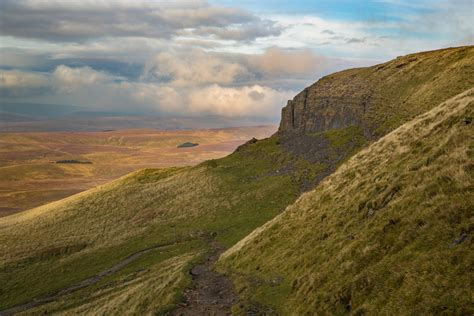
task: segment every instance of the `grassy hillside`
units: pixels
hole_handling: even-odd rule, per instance
[[[128,305],[139,314],[166,311],[177,301],[183,288],[190,283],[189,269],[209,251],[209,239],[216,239],[228,249],[255,229],[278,215],[298,198],[302,191],[311,188],[372,139],[364,133],[366,126],[350,124],[309,134],[290,135],[279,133],[265,140],[250,141],[225,158],[207,161],[196,166],[165,169],[146,169],[69,198],[0,219],[0,310],[11,307],[74,285],[109,268],[131,255],[150,247],[154,248],[119,272],[104,277],[92,286],[83,288],[56,301],[28,311],[29,313],[80,312],[110,313]],[[246,277],[237,280],[240,290],[260,284],[256,292],[242,292],[243,297],[253,295],[263,305],[273,305],[275,299],[284,298],[292,291],[285,269],[280,269],[273,257],[268,257],[275,271],[282,271],[269,283],[261,283],[262,277],[253,279],[256,283],[246,283]],[[233,270],[248,275],[245,265],[254,268],[260,254],[249,245],[249,258],[239,255],[227,263]],[[467,89],[472,82],[460,72],[466,56],[461,55],[451,61],[457,75],[466,80],[453,80],[453,85],[462,84]],[[295,262],[295,270],[299,265],[299,249],[305,249],[296,242],[290,244],[296,253],[284,252],[288,262]],[[172,271],[173,279],[170,286],[149,288],[151,279],[169,281],[166,271]],[[355,72],[367,72],[366,68],[339,74],[341,90]],[[400,117],[399,123],[419,112],[422,105],[406,108],[411,114]],[[385,114],[382,102],[373,104],[383,121]],[[277,251],[285,242],[270,236],[267,241],[274,240]],[[286,231],[286,236],[305,231],[304,226],[293,231]],[[443,94],[438,103],[423,106],[432,109],[450,93]],[[345,225],[334,219],[338,228]],[[150,304],[151,297],[160,302]],[[446,52],[456,52],[465,50],[461,48]],[[400,99],[407,90],[400,90]],[[404,76],[416,75],[408,71]],[[269,255],[263,250],[262,258]],[[287,305],[298,302],[296,298]],[[386,93],[398,93],[394,90]]]
[[[472,238],[474,224],[473,155],[474,146],[472,118],[474,114],[474,90],[469,90],[409,122],[357,154],[326,179],[314,190],[303,195],[283,213],[251,234],[221,256],[221,268],[230,272],[247,303],[263,310],[295,315],[310,314],[381,314],[385,315],[428,314],[472,314],[474,310],[472,303],[472,286],[474,257]]]
[[[253,144],[248,144],[232,155],[221,160],[212,160],[195,167],[164,169],[147,169],[69,198],[28,211],[5,217],[0,220],[0,308],[4,309],[74,284],[111,266],[120,260],[137,251],[161,243],[178,242],[166,248],[151,252],[147,260],[139,262],[129,269],[126,278],[136,279],[137,271],[164,269],[165,260],[177,256],[184,258],[181,267],[188,267],[190,261],[206,251],[208,246],[207,239],[213,236],[228,248],[254,229],[272,218],[280,212],[299,195],[299,173],[295,170],[294,175],[280,174],[276,171],[283,164],[287,165],[293,158],[282,153],[274,138]],[[76,298],[69,297],[68,303],[80,304],[85,296],[92,300],[97,290],[120,282],[120,274],[101,281],[96,287],[79,291]],[[173,287],[166,287],[167,295],[173,295],[177,289]],[[180,269],[181,277],[186,285],[187,272]],[[304,161],[295,161],[295,166],[306,166]],[[59,311],[67,307],[60,305]],[[149,306],[150,312],[155,306]]]

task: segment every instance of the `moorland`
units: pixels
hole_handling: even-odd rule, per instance
[[[168,131],[149,129],[139,129],[98,132],[44,132],[0,133],[0,217],[66,197],[112,180],[136,170],[144,168],[161,168],[175,166],[195,165],[203,161],[222,157],[230,153],[239,145],[253,137],[264,138],[270,135],[276,130],[275,126],[250,127],[196,130],[180,130]],[[176,148],[180,144],[191,141],[199,143],[195,148]]]

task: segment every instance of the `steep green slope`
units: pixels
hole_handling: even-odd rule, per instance
[[[474,256],[472,238],[474,231],[474,205],[473,168],[474,146],[472,118],[474,114],[474,88],[407,123],[357,154],[326,179],[314,190],[303,195],[283,213],[248,236],[221,256],[221,268],[231,272],[243,296],[247,298],[249,304],[275,310],[283,314],[342,314],[351,312],[357,315],[456,314],[468,315],[474,312],[472,297]]]
[[[340,124],[324,126],[316,130],[292,131],[283,129],[271,138],[259,141],[253,140],[242,146],[234,154],[222,159],[209,161],[194,167],[159,170],[144,170],[84,193],[22,213],[0,219],[0,310],[24,303],[74,285],[109,268],[131,255],[149,247],[164,245],[151,251],[119,273],[108,275],[92,286],[80,290],[61,299],[31,311],[32,313],[51,312],[85,312],[110,313],[117,310],[115,305],[126,308],[128,302],[138,314],[168,310],[179,298],[179,292],[190,283],[189,268],[208,251],[210,238],[215,238],[226,247],[230,247],[258,227],[279,214],[300,195],[301,191],[311,188],[376,136],[366,132],[372,129],[362,120],[354,121],[343,119]],[[440,103],[462,86],[465,90],[472,85],[474,49],[470,47],[418,54],[418,60],[426,67],[433,67],[432,76],[440,75],[444,90],[437,95]],[[305,116],[307,124],[320,117],[336,122],[338,117],[344,118],[344,112],[337,105],[353,99],[350,93],[338,95],[338,91],[351,89],[352,79],[377,67],[369,67],[335,74],[332,86],[328,91],[338,102],[327,103],[334,108],[333,113],[319,111],[318,100],[309,99],[304,103],[307,110],[314,108],[314,115]],[[403,111],[399,123],[436,104],[415,104],[409,107],[393,107],[393,111]],[[173,271],[173,281],[169,286],[150,289],[147,280],[167,280],[164,271]],[[383,99],[374,99],[369,108],[378,113],[383,122],[389,120],[391,116],[386,116]],[[399,90],[397,85],[387,85],[387,94],[396,95],[402,100],[412,90]],[[410,76],[416,76],[419,69],[407,71],[397,77],[408,85]],[[433,90],[420,90],[419,95],[433,95]],[[373,80],[369,84],[382,85],[383,81]],[[153,296],[159,303],[148,304]],[[443,75],[448,68],[453,77]],[[442,62],[442,67],[435,67],[438,60]]]

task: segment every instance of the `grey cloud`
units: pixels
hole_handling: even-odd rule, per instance
[[[350,39],[346,39],[346,43],[350,44],[355,43],[364,43],[366,42],[366,38],[348,38]]]
[[[133,56],[133,60],[123,60],[122,55],[123,51],[115,56],[113,54],[103,57],[99,55],[95,57],[93,53],[89,52],[86,55],[79,51],[74,54],[62,54],[55,56],[56,54],[49,52],[44,52],[40,53],[34,50],[29,49],[25,49],[2,47],[0,55],[0,69],[7,70],[18,70],[20,71],[49,73],[55,70],[57,66],[64,65],[77,68],[80,67],[90,67],[96,70],[105,72],[135,80],[142,74],[143,68],[143,62],[139,62],[134,60],[137,54],[135,49],[133,52],[127,51],[129,55]]]
[[[242,41],[246,41],[253,40],[260,37],[275,36],[279,35],[282,30],[280,27],[275,26],[275,23],[268,21],[262,21],[258,20],[244,25],[240,25],[237,27],[222,28],[218,27],[202,27],[192,33],[200,35],[209,35],[214,36],[218,38],[229,40]]]
[[[201,50],[193,50],[186,52],[164,52],[158,54],[148,62],[145,65],[142,79],[146,81],[152,81],[170,84],[176,86],[194,86],[213,83],[226,84],[231,84],[241,78],[248,78],[250,74],[247,68],[241,63],[231,56],[225,56],[217,54],[208,53]]]
[[[0,54],[0,67],[10,69],[8,68],[23,69],[30,69],[45,65],[47,54],[35,52],[27,49],[9,48],[3,48],[2,46]]]
[[[142,75],[135,78],[121,76],[113,72],[114,65],[120,65],[118,61],[106,60],[103,66],[98,59],[88,63],[69,54],[68,59],[57,58],[54,62],[68,61],[65,65],[60,64],[46,73],[21,71],[9,72],[0,83],[2,87],[1,95],[16,101],[25,101],[25,97],[34,97],[35,102],[65,104],[93,105],[104,110],[137,111],[148,111],[160,113],[182,114],[186,113],[198,115],[215,114],[231,116],[248,115],[257,115],[265,117],[278,117],[280,107],[295,93],[312,82],[330,67],[333,62],[316,54],[310,50],[286,49],[273,47],[260,54],[240,54],[209,52],[197,49],[187,51],[182,48],[174,48],[158,53],[144,64]]]
[[[170,84],[181,87],[216,83],[227,86],[241,86],[247,84],[257,84],[263,82],[277,88],[295,88],[295,83],[303,79],[312,79],[318,74],[320,70],[326,68],[328,60],[308,50],[294,49],[284,49],[276,47],[272,47],[260,54],[245,54],[210,52],[195,48],[177,46],[166,48],[160,46],[154,50],[148,47],[138,47],[132,44],[128,47],[106,46],[106,52],[102,56],[101,47],[86,49],[90,46],[74,45],[75,49],[70,49],[67,44],[62,53],[51,52],[38,55],[26,50],[14,49],[1,49],[9,52],[10,58],[1,59],[4,63],[0,68],[6,69],[19,69],[26,71],[53,73],[57,67],[62,65],[72,68],[82,68],[87,67],[131,82],[140,81],[158,82],[162,84]],[[20,59],[31,59],[35,62],[22,68],[18,68],[19,62],[14,56],[24,56]],[[304,88],[303,84],[296,84],[296,88]],[[118,53],[109,52],[109,49]],[[143,55],[137,59],[137,55]],[[285,85],[286,80],[289,84]]]
[[[277,78],[281,77],[290,78],[304,78],[309,76],[314,77],[315,73],[325,68],[328,64],[328,59],[314,53],[310,49],[298,50],[294,50],[282,49],[278,47],[271,47],[262,54],[258,55],[253,55],[247,58],[249,69],[260,72],[266,78]]]
[[[265,93],[256,91],[252,91],[248,94],[249,96],[249,97],[255,101],[259,101],[264,99],[265,97]]]
[[[20,95],[24,91],[33,91],[32,88],[49,89],[50,93],[48,99],[51,103],[70,104],[91,104],[103,110],[110,108],[129,112],[144,111],[152,111],[156,113],[207,115],[208,114],[216,114],[226,116],[249,116],[273,117],[277,115],[282,104],[296,92],[257,85],[249,85],[237,87],[228,87],[217,84],[210,84],[182,87],[151,82],[116,82],[114,77],[87,67],[73,68],[61,65],[49,76],[30,73],[1,73],[0,78],[1,87],[11,87],[7,90],[0,90],[0,95],[11,97],[27,97],[33,95]],[[40,99],[38,94],[35,100],[43,101],[46,99]]]
[[[0,71],[0,96],[16,98],[21,97],[27,97],[52,93],[52,88],[50,76],[46,74],[30,72],[16,71]]]
[[[232,8],[213,6],[203,2],[199,2],[193,5],[184,5],[181,1],[174,5],[167,5],[149,0],[135,1],[129,0],[101,2],[95,1],[82,1],[74,0],[61,2],[50,0],[36,2],[32,0],[3,0],[1,4],[0,34],[9,36],[67,42],[78,42],[105,37],[131,37],[170,38],[185,30],[199,34],[211,35],[223,39],[251,40],[260,37],[279,34],[278,28],[271,22],[260,18],[246,11]]]
[[[188,104],[187,110],[191,113],[199,113],[216,114],[226,116],[239,116],[254,115],[262,117],[276,117],[279,113],[281,106],[296,92],[285,90],[277,90],[258,85],[238,87],[224,87],[217,85],[211,85],[193,91],[187,96]]]
[[[239,86],[264,82],[274,87],[285,88],[294,87],[294,82],[303,79],[314,79],[317,74],[326,69],[330,64],[329,59],[322,57],[307,49],[284,49],[277,47],[272,47],[260,54],[230,54],[207,52],[197,49],[186,51],[171,51],[159,53],[148,61],[145,65],[141,81],[157,82],[181,87],[203,85],[214,83],[227,86]],[[286,80],[289,85],[284,85]],[[299,88],[304,88],[303,84]]]
[[[335,35],[336,33],[334,31],[326,29],[327,30],[324,30],[320,33],[324,34]]]

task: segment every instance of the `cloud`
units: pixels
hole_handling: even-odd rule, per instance
[[[295,91],[278,91],[267,87],[263,87],[258,85],[235,88],[222,87],[217,85],[211,85],[211,86],[191,92],[189,96],[189,106],[188,111],[191,113],[209,113],[225,116],[244,116],[248,115],[268,117],[270,112],[275,116],[279,114],[279,110],[286,101],[294,95]]]
[[[150,59],[145,65],[141,81],[153,82],[181,88],[214,84],[225,86],[261,85],[284,90],[297,90],[313,82],[315,78],[335,65],[335,61],[319,55],[308,49],[284,49],[277,47],[272,47],[259,54],[244,54],[209,52],[198,49],[193,49],[186,52],[180,51],[172,51],[160,53]]]
[[[27,72],[19,71],[0,71],[0,95],[4,97],[23,97],[32,96],[45,93],[50,92],[51,82],[49,76],[44,74]]]
[[[82,64],[88,59],[74,59],[79,66],[59,64],[49,72],[41,75],[41,84],[37,84],[34,80],[23,80],[22,94],[30,88],[28,96],[42,97],[48,92],[48,102],[90,106],[103,109],[112,109],[136,112],[147,111],[177,115],[186,114],[198,115],[215,114],[227,116],[257,116],[275,118],[279,116],[280,108],[303,86],[313,81],[316,73],[328,65],[327,60],[308,50],[291,50],[272,47],[260,54],[227,54],[196,49],[187,51],[173,50],[158,53],[144,64],[141,77],[124,77],[105,70],[99,70]],[[19,93],[19,89],[8,85],[3,91],[13,90],[7,95],[11,98],[25,96]],[[39,74],[22,72],[24,78],[36,78]],[[93,65],[96,60],[89,60]],[[104,69],[108,67],[98,64]]]
[[[10,48],[1,48],[0,57],[0,67],[15,68],[24,68],[26,69],[36,67],[45,63],[45,59],[46,57],[44,53],[43,54],[26,49]]]
[[[286,50],[278,47],[270,47],[262,55],[254,55],[249,58],[249,63],[251,67],[257,69],[268,77],[279,77],[283,76],[290,77],[305,77],[309,75],[313,76],[319,70],[323,70],[328,64],[328,59],[318,55],[307,49]]]
[[[280,108],[296,93],[291,90],[280,90],[260,85],[256,85],[236,87],[223,86],[217,83],[211,84],[205,82],[201,85],[187,85],[183,87],[176,83],[144,82],[137,82],[121,81],[115,76],[86,67],[80,67],[76,68],[60,65],[50,75],[42,74],[7,71],[0,73],[1,94],[11,97],[17,97],[36,96],[38,99],[47,92],[52,103],[67,104],[77,104],[85,106],[92,106],[96,109],[110,110],[111,109],[132,112],[152,112],[171,115],[220,115],[229,117],[238,116],[249,116],[271,118],[278,117]]]
[[[176,115],[176,114],[180,115],[186,113],[187,105],[187,97],[185,91],[178,91],[176,88],[168,86],[163,86],[152,83],[130,83],[124,82],[119,85],[121,91],[126,93],[125,99],[129,98],[130,99],[128,106],[133,106],[148,110],[152,110],[156,112]]]
[[[268,15],[269,19],[276,21],[277,25],[282,27],[282,32],[278,39],[279,46],[285,48],[321,47],[320,53],[341,58],[358,58],[371,59],[379,61],[390,59],[403,54],[465,44],[473,44],[474,25],[472,23],[472,1],[468,0],[450,1],[445,0],[429,1],[422,1],[413,8],[413,2],[407,1],[389,0],[392,4],[392,10],[386,13],[387,19],[368,19],[366,15],[361,14],[359,19],[354,20],[334,19],[308,14],[278,15]],[[262,38],[258,42],[267,43],[270,39]]]
[[[222,57],[216,54],[208,53],[201,50],[194,50],[184,53],[180,53],[164,52],[157,55],[145,64],[143,79],[154,81],[163,82],[179,86],[194,85],[198,85],[208,83],[215,83],[228,84],[236,81],[240,77],[248,76],[249,72],[246,67],[231,59]]]
[[[274,22],[266,20],[258,20],[242,25],[238,25],[230,27],[225,28],[213,26],[207,27],[202,27],[194,32],[190,32],[191,34],[193,33],[204,36],[209,35],[217,38],[229,40],[240,41],[249,41],[254,40],[261,37],[276,36],[280,34],[282,30],[281,28],[276,26]]]
[[[64,65],[59,65],[56,69],[52,74],[52,82],[56,90],[61,93],[70,93],[77,90],[111,82],[112,78],[108,75],[102,72],[99,72],[89,67],[74,68],[68,67]]]
[[[256,90],[254,90],[249,93],[248,94],[248,95],[251,99],[255,101],[259,101],[264,100],[265,96],[265,94],[264,92],[260,92]]]
[[[108,1],[76,0],[65,1],[51,0],[2,0],[2,10],[0,22],[0,35],[64,42],[82,42],[88,40],[107,37],[127,37],[170,38],[184,32],[201,36],[212,36],[226,40],[252,40],[256,38],[279,34],[279,30],[271,21],[263,19],[247,11],[235,8],[214,6],[202,1],[194,1],[160,2],[149,0],[112,0]]]
[[[348,38],[350,39],[345,39],[346,43],[351,44],[355,44],[353,43],[357,44],[364,43],[366,42],[366,38]]]
[[[326,29],[327,30],[322,30],[321,33],[324,34],[335,35],[336,33],[334,31]]]

